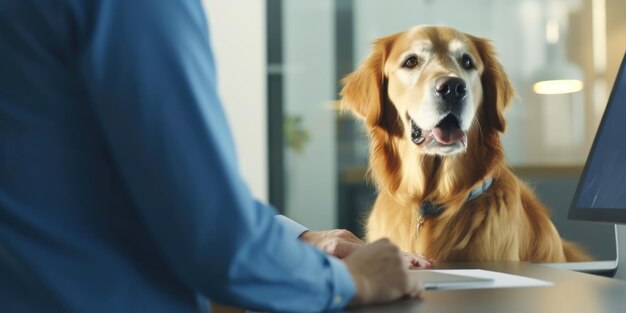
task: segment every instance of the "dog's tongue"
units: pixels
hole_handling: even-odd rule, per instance
[[[452,117],[447,117],[439,123],[432,131],[435,138],[439,143],[448,145],[456,142],[462,139],[466,135],[460,128],[456,119]]]

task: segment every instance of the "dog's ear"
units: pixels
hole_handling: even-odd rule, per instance
[[[386,83],[386,77],[384,71],[384,65],[389,53],[390,48],[399,34],[396,34],[376,40],[373,44],[373,50],[369,56],[357,69],[342,80],[343,87],[340,93],[341,99],[341,108],[351,110],[358,117],[364,120],[369,125],[373,126],[378,124],[380,119],[384,104],[387,98]]]
[[[501,132],[505,132],[506,122],[503,113],[510,103],[515,93],[511,83],[501,63],[497,60],[495,51],[490,41],[478,37],[470,36],[484,64],[484,71],[481,78],[481,82],[483,90],[484,101],[482,107],[487,120],[496,129]]]

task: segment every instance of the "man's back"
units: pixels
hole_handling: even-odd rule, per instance
[[[95,5],[88,9],[83,2],[42,1],[36,6],[30,1],[3,1],[0,5],[0,302],[9,305],[9,311],[22,311],[33,305],[32,312],[44,306],[47,310],[98,311],[98,305],[110,308],[117,306],[106,301],[120,301],[127,311],[176,312],[193,311],[194,293],[173,276],[144,228],[116,165],[91,102],[90,94],[81,78],[84,72],[83,58],[91,38],[88,12],[96,12]],[[58,300],[60,290],[66,291],[61,297],[74,295],[74,299]]]
[[[168,0],[0,0],[0,311],[5,312],[190,312],[207,307],[208,303],[196,294],[203,294],[223,302],[253,308],[287,311],[315,311],[342,308],[353,296],[356,290],[345,264],[295,240],[284,227],[273,222],[274,210],[254,200],[238,173],[230,132],[215,89],[215,75],[204,14],[199,0],[172,1]]]

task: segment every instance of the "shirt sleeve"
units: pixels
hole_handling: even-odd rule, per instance
[[[283,215],[276,215],[275,219],[278,223],[282,224],[293,237],[293,238],[297,238],[304,232],[309,230],[309,229],[300,224],[293,220]]]
[[[79,73],[115,164],[147,230],[174,273],[190,288],[222,303],[260,310],[302,312],[340,309],[355,295],[355,286],[344,263],[296,239],[289,229],[275,220],[275,209],[254,200],[239,174],[231,135],[216,91],[215,70],[203,8],[199,0],[174,1],[168,0],[98,1],[77,38],[85,38],[79,54]],[[245,92],[245,73],[242,73],[242,92]]]

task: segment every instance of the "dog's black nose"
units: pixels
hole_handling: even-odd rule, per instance
[[[467,94],[467,88],[464,80],[458,77],[440,77],[435,81],[434,90],[436,95],[441,97],[445,100],[450,101],[457,101],[463,99]]]

